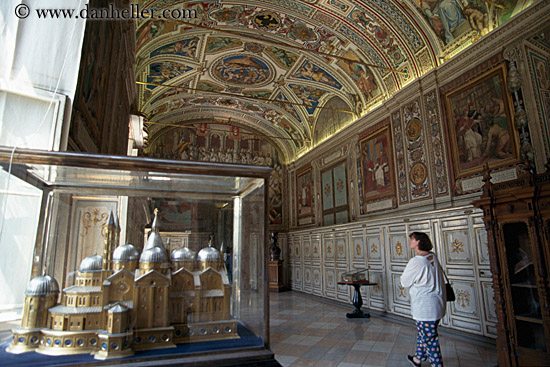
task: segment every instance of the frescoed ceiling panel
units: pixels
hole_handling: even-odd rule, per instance
[[[170,130],[151,128],[156,124],[189,124],[211,119],[244,128],[267,139],[280,150],[281,162],[289,162],[310,149],[322,138],[313,139],[315,125],[319,129],[318,119],[338,115],[339,122],[322,129],[322,134],[332,134],[333,127],[343,128],[386,100],[408,83],[434,68],[495,28],[533,2],[506,0],[276,0],[227,1],[135,0],[141,9],[155,9],[155,15],[166,9],[188,10],[189,17],[178,19],[151,19],[138,21],[136,32],[136,69],[141,111],[146,115],[150,134]]]

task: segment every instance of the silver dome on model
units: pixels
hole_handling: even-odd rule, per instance
[[[42,275],[34,278],[29,282],[25,291],[25,295],[35,296],[38,295],[46,295],[60,292],[59,291],[59,286],[56,280],[50,276],[46,275]]]
[[[161,262],[166,262],[168,261],[168,257],[164,248],[154,247],[153,248],[145,249],[142,253],[140,258],[140,262],[150,262],[154,263]]]
[[[200,261],[219,261],[221,260],[221,256],[219,251],[213,247],[209,246],[200,250],[197,256],[197,260]]]
[[[139,256],[139,252],[137,250],[133,245],[129,244],[125,244],[118,247],[117,247],[113,253],[113,261],[116,262],[129,262],[138,260]]]
[[[186,247],[182,247],[182,248],[175,249],[171,254],[171,261],[191,261],[195,260],[196,254],[195,252]]]
[[[100,271],[102,270],[103,260],[102,256],[95,254],[96,255],[89,256],[83,259],[80,265],[79,270],[79,271],[83,273]]]

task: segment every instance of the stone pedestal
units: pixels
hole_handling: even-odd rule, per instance
[[[283,279],[283,265],[282,267],[283,260],[271,260],[268,265],[269,279],[269,292],[281,292],[285,290]]]

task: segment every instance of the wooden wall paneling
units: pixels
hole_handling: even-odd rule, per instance
[[[302,291],[303,289],[303,284],[302,275],[303,273],[301,264],[299,264],[294,267],[293,276],[294,274],[294,289],[298,291]]]
[[[308,235],[302,237],[303,260],[304,265],[310,265],[311,263],[311,240],[309,236],[310,235]]]
[[[393,265],[391,270],[391,274],[389,288],[392,290],[390,302],[390,307],[394,313],[407,317],[411,317],[411,312],[409,290],[401,286],[400,281],[401,275],[405,267],[401,265]]]
[[[495,338],[495,315],[491,288],[492,280],[486,253],[486,236],[479,212],[450,211],[439,215],[427,215],[428,219],[420,221],[397,221],[393,219],[387,224],[375,222],[361,227],[356,224],[298,232],[289,238],[289,250],[293,253],[290,261],[292,268],[292,289],[336,300],[347,304],[351,303],[352,295],[350,287],[337,285],[345,272],[363,267],[368,268],[368,278],[378,286],[361,288],[364,307],[410,317],[410,301],[408,290],[400,288],[400,277],[413,252],[408,247],[408,234],[413,231],[426,232],[432,240],[439,258],[453,284],[458,298],[454,305],[449,303],[447,315],[442,321],[442,325],[456,329]]]
[[[312,274],[311,251],[311,240],[309,235],[305,235],[302,237],[303,267],[303,291],[307,293],[312,293]]]
[[[324,292],[324,296],[331,299],[337,299],[336,295],[337,287],[337,282],[338,282],[336,270],[334,267],[329,267],[325,266],[324,271],[324,281],[323,286]]]
[[[323,268],[321,260],[321,236],[318,234],[312,234],[311,237],[311,248],[312,274],[312,293],[319,296],[323,296],[322,280],[323,278]]]
[[[320,264],[318,263],[313,263],[312,268],[312,293],[315,295],[319,296],[323,296],[322,282],[323,276],[322,277],[323,272]]]
[[[351,241],[350,242],[351,258],[351,269],[363,269],[367,267],[366,260],[366,247],[365,242],[364,233],[363,229],[350,230]]]
[[[303,271],[303,291],[310,294],[312,293],[312,265],[310,264],[304,264]]]
[[[443,252],[445,256],[443,260],[446,271],[456,295],[456,301],[450,304],[450,312],[448,319],[450,325],[459,329],[470,332],[482,334],[483,330],[481,319],[480,304],[481,291],[475,288],[477,268],[473,258],[476,254],[476,248],[471,246],[475,241],[475,232],[469,221],[467,216],[462,215],[445,219],[440,221]]]
[[[367,230],[366,241],[366,250],[367,261],[369,264],[373,262],[382,262],[383,258],[384,248],[379,231],[372,230],[372,231]]]
[[[361,227],[356,228],[351,228],[349,232],[350,254],[350,271],[357,270],[365,269],[365,277],[369,278],[368,277],[368,269],[366,251],[365,230]],[[369,294],[368,287],[361,287],[361,292],[364,304],[367,305],[368,303]]]
[[[324,262],[325,267],[335,267],[336,252],[335,250],[334,233],[326,233],[322,235],[322,243]]]
[[[337,275],[335,260],[335,254],[336,254],[334,242],[334,235],[333,231],[328,233],[322,233],[321,236],[321,244],[320,244],[322,256],[324,272],[324,276],[325,280],[323,284],[326,297],[333,299],[337,299],[337,282],[341,280]]]
[[[311,258],[313,262],[320,263],[321,259],[321,236],[318,234],[316,234],[311,236]]]
[[[336,266],[339,273],[338,281],[343,280],[343,273],[350,271],[349,258],[349,253],[347,231],[340,229],[334,233],[335,248]],[[351,302],[352,300],[354,288],[346,285],[345,287],[345,293],[347,294],[346,301]],[[339,293],[338,298],[343,297],[343,293]]]
[[[351,293],[350,288],[354,288],[353,287],[346,285],[337,285],[337,292],[336,296],[337,300],[343,301],[347,303],[351,302]],[[348,267],[344,268],[338,267],[335,269],[337,276],[337,281],[338,281],[342,280],[343,276],[344,273],[348,272]]]
[[[288,283],[285,283],[289,285],[291,290],[295,289],[294,288],[294,282],[295,280],[294,275],[295,261],[294,246],[295,236],[289,234],[288,239],[288,262],[286,265],[288,268],[289,276]]]
[[[496,325],[497,323],[496,308],[494,298],[494,292],[492,278],[492,274],[490,270],[490,262],[488,246],[487,232],[483,223],[483,219],[480,213],[471,217],[472,223],[475,249],[477,262],[475,262],[477,282],[480,286],[478,290],[480,299],[480,307],[482,307],[481,318],[483,329],[483,335],[491,337],[497,337]]]
[[[281,255],[280,259],[283,260],[283,285],[287,285],[287,288],[291,278],[289,271],[290,267],[288,265],[290,262],[290,258],[291,250],[289,246],[289,240],[290,238],[287,233],[283,233],[279,232],[278,239],[278,243],[281,250]]]
[[[386,295],[384,278],[384,272],[381,264],[369,266],[369,278],[375,283],[377,283],[377,285],[369,287],[368,307],[376,310],[387,311],[386,302]]]
[[[487,232],[482,221],[484,220],[480,217],[473,217],[473,227],[475,234],[477,254],[477,265],[481,268],[485,269],[490,272],[490,260],[488,246]],[[491,273],[484,276],[491,277]]]
[[[408,235],[405,229],[405,226],[397,226],[391,227],[390,225],[389,233],[389,237],[388,246],[389,244],[388,254],[390,255],[389,259],[388,259],[390,263],[404,263],[406,264],[411,257],[411,251],[408,244]]]
[[[471,267],[473,265],[472,254],[469,237],[469,227],[457,227],[450,229],[444,224],[448,221],[442,221],[442,227],[443,239],[445,246],[444,245],[445,263],[449,266],[460,266],[462,267],[467,266]]]
[[[385,267],[386,293],[389,297],[386,301],[387,309],[395,313],[407,316],[404,305],[395,304],[394,301],[399,290],[399,280],[403,270],[410,258],[412,254],[408,244],[408,233],[405,225],[400,225],[396,226],[390,226],[388,232],[388,247],[385,252],[390,255],[386,260]]]
[[[336,232],[335,235],[336,262],[338,267],[344,268],[348,268],[348,250],[347,243],[348,243],[346,234],[345,230],[340,232]]]
[[[303,272],[302,249],[302,241],[301,236],[295,236],[294,239],[294,260],[293,283],[293,289],[301,291],[303,290]]]
[[[493,283],[491,279],[486,280],[488,281],[480,281],[481,287],[483,306],[484,327],[483,331],[484,335],[495,338],[497,337],[497,328],[496,324],[498,323],[494,300],[494,294]]]
[[[384,239],[385,227],[377,226],[367,227],[365,231],[367,251],[366,250],[367,258],[366,257],[369,281],[370,280],[378,285],[367,287],[367,303],[369,308],[381,310],[382,309],[386,310],[386,298],[384,293],[385,287],[384,257],[385,252]]]
[[[451,303],[451,318],[450,322],[452,326],[458,329],[478,334],[482,334],[483,331],[481,325],[479,312],[478,299],[475,289],[475,282],[472,280],[464,280],[454,279],[452,282],[456,297],[456,301]]]

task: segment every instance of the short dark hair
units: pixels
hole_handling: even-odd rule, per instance
[[[418,241],[419,241],[418,248],[419,250],[424,251],[429,251],[433,249],[433,246],[431,241],[427,234],[422,232],[412,232],[409,236],[409,238],[413,238]]]

